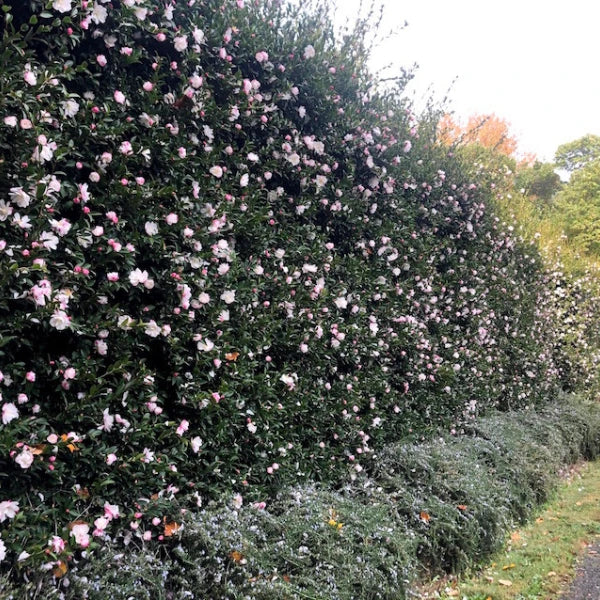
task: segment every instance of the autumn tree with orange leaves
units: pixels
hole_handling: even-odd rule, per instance
[[[464,144],[476,144],[508,156],[514,157],[519,142],[510,132],[510,127],[508,122],[492,113],[487,115],[476,114],[469,117],[466,125],[459,124],[450,114],[444,115],[439,124],[439,138],[440,142],[447,145]]]

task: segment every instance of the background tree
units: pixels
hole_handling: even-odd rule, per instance
[[[555,160],[556,166],[569,172],[573,172],[600,158],[600,136],[589,134],[578,139],[560,146],[557,150],[555,156]]]
[[[520,165],[515,180],[516,187],[521,190],[524,195],[531,197],[540,201],[540,206],[546,206],[550,203],[557,192],[561,189],[562,185],[560,177],[555,171],[555,166],[551,163],[545,163],[536,160],[533,165]]]
[[[457,143],[466,144],[476,144],[508,156],[514,156],[518,146],[517,138],[510,133],[510,124],[504,119],[493,114],[476,114],[469,117],[465,126],[454,120],[452,116],[447,114],[441,119],[439,128],[440,141],[448,145],[453,145]]]

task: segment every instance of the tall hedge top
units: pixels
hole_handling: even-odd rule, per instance
[[[7,505],[1,537],[12,559],[61,561],[71,550],[127,533],[149,540],[164,536],[182,511],[225,489],[235,494],[235,502],[261,498],[279,486],[303,478],[328,479],[362,471],[382,444],[409,435],[455,426],[488,408],[525,406],[539,401],[555,386],[559,373],[539,259],[486,209],[487,191],[462,175],[459,162],[434,143],[435,123],[414,117],[402,96],[377,93],[365,66],[364,23],[337,43],[325,8],[307,11],[275,2],[126,0],[3,2],[0,84],[0,307],[2,411],[0,430],[0,477]]]

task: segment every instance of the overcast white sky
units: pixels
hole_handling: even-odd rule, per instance
[[[400,66],[409,66],[416,62],[419,66],[410,90],[420,97],[431,87],[437,97],[443,97],[449,88],[450,107],[462,118],[475,113],[493,113],[507,120],[520,142],[521,152],[534,152],[541,160],[551,160],[558,145],[590,133],[600,134],[600,0],[386,0],[384,31],[408,21],[408,27],[380,46],[373,57],[373,66],[381,66],[391,61]],[[338,15],[357,15],[359,0],[338,0]]]

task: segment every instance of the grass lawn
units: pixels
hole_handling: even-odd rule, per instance
[[[600,533],[600,460],[573,468],[559,488],[554,498],[533,522],[510,533],[504,550],[496,555],[492,561],[480,571],[471,573],[465,576],[435,581],[421,588],[418,593],[420,598],[433,598],[471,600],[556,600],[572,579],[576,560],[597,537]]]

